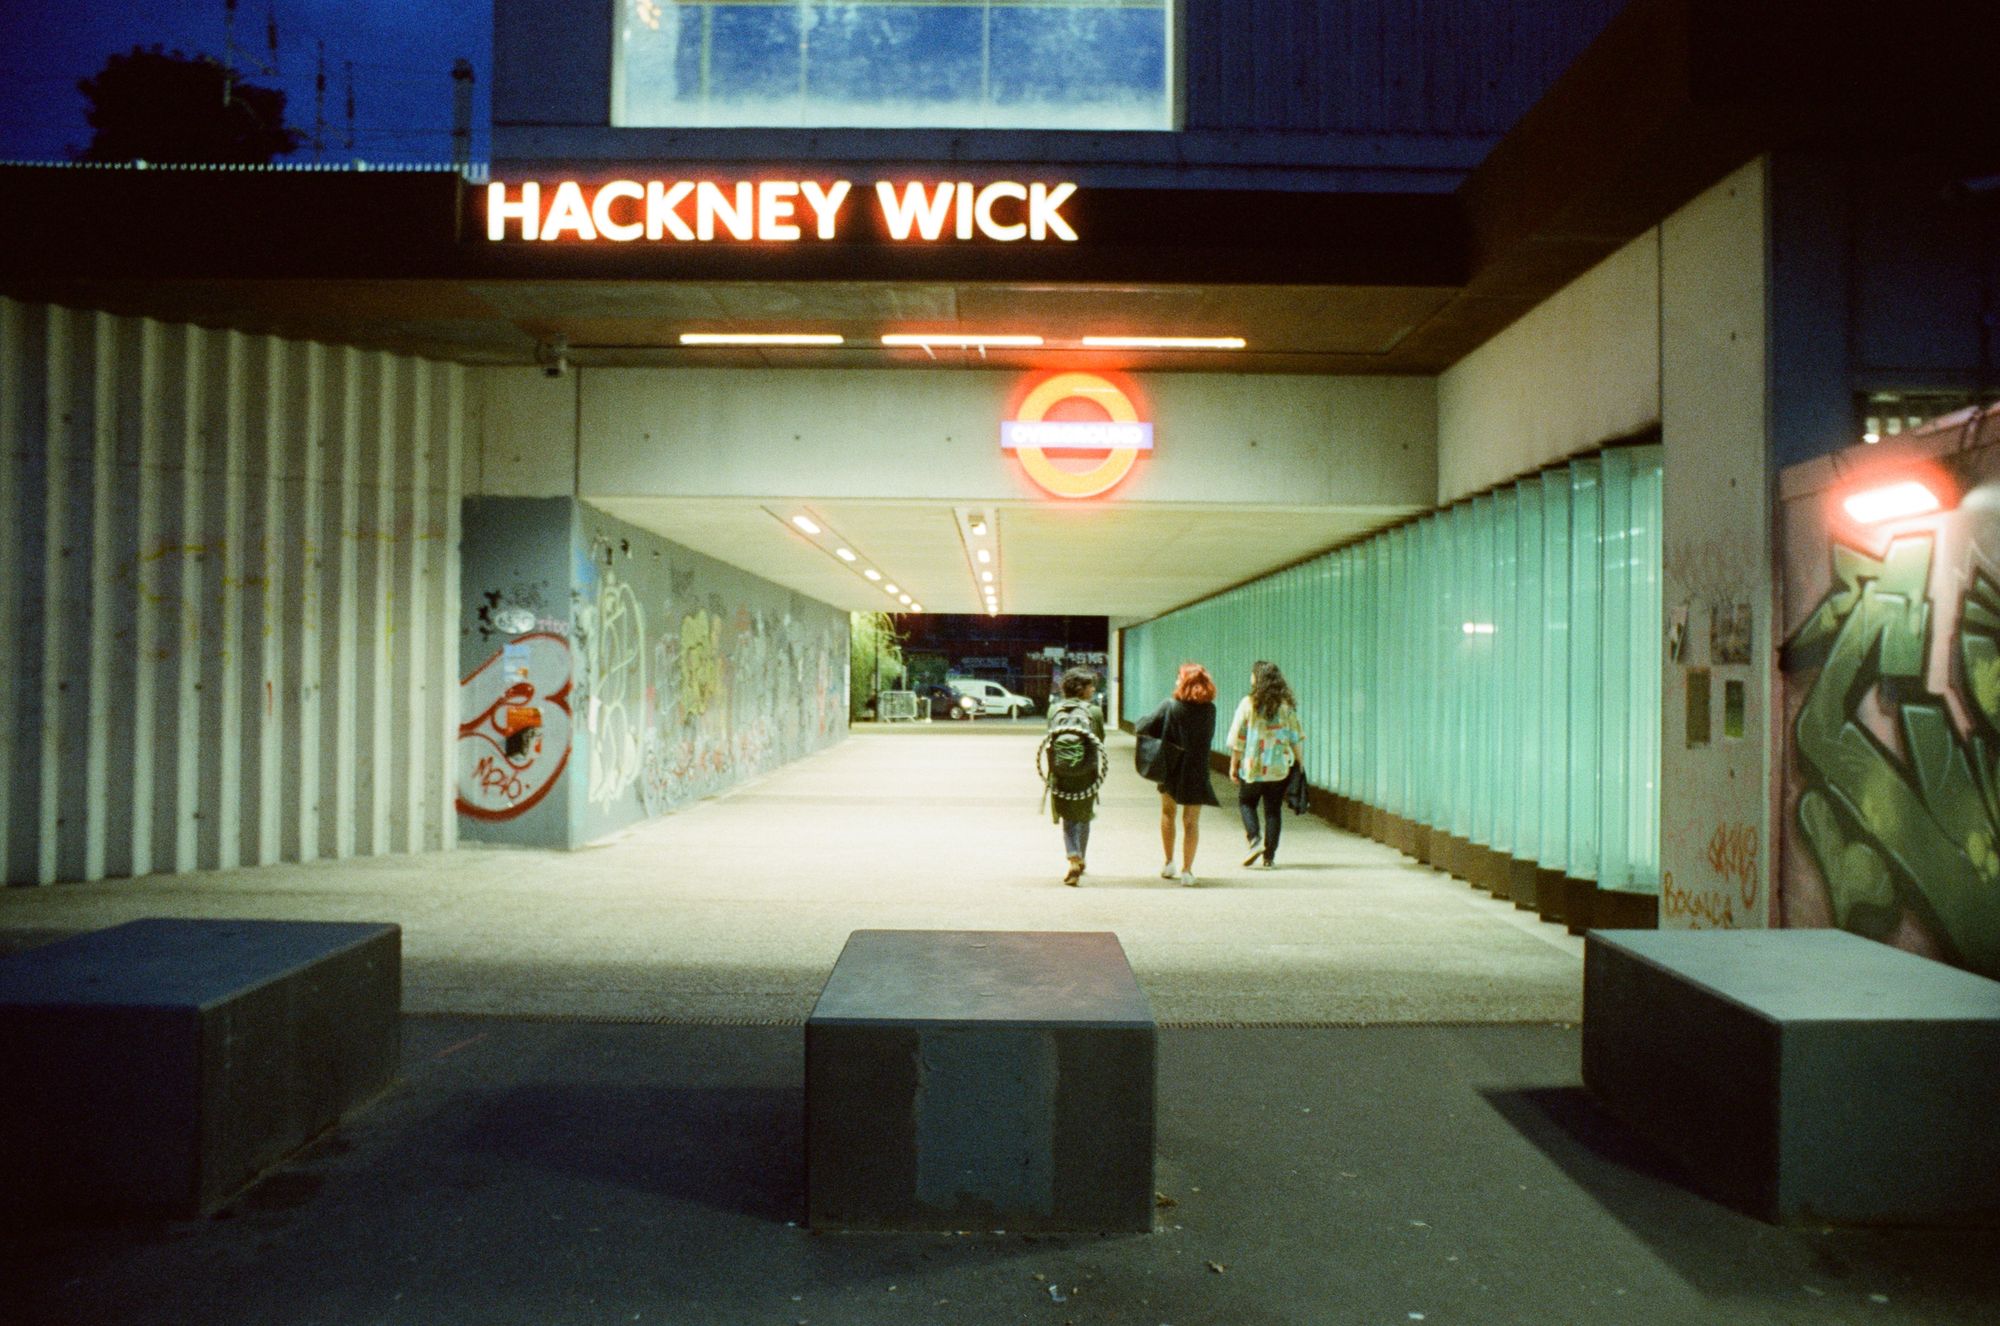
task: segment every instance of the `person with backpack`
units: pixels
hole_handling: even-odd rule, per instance
[[[1304,736],[1291,689],[1277,666],[1261,659],[1253,665],[1250,692],[1238,704],[1229,732],[1229,776],[1238,789],[1238,801],[1249,850],[1242,863],[1247,867],[1273,868],[1280,838],[1283,799],[1292,771],[1303,762],[1302,744]]]
[[[1093,700],[1098,678],[1086,667],[1072,667],[1060,679],[1061,698],[1050,705],[1047,720],[1047,733],[1038,751],[1038,764],[1054,819],[1061,824],[1068,866],[1062,883],[1078,887],[1085,870],[1085,856],[1098,793],[1108,768],[1103,715]]]

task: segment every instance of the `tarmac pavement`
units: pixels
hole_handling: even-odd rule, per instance
[[[615,1323],[1248,1326],[1282,1323],[1681,1324],[1990,1323],[2000,1319],[2000,1231],[1779,1229],[1714,1203],[1597,1109],[1578,1084],[1579,941],[1392,852],[1303,818],[1287,822],[1280,871],[1244,871],[1233,806],[1206,813],[1199,889],[1158,880],[1157,801],[1120,756],[1081,889],[1062,888],[1059,830],[1036,811],[1028,724],[871,731],[736,791],[576,854],[483,850],[0,892],[0,951],[146,914],[393,920],[403,924],[407,988],[402,1079],[381,1098],[209,1220],[92,1225],[19,1220],[0,1226],[0,1326],[562,1326]],[[802,1229],[803,1018],[850,930],[883,927],[1115,930],[1161,1020],[1154,1233],[1031,1237],[986,1229],[919,1235],[821,1235]]]

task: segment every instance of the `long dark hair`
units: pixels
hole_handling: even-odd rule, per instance
[[[1250,695],[1254,709],[1261,716],[1267,719],[1275,717],[1283,706],[1296,706],[1291,689],[1277,666],[1267,661],[1258,660],[1253,666],[1253,679]]]

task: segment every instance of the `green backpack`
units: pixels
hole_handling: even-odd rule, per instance
[[[1086,800],[1096,795],[1108,771],[1108,752],[1092,727],[1090,707],[1079,704],[1058,708],[1051,717],[1050,727],[1037,752],[1037,766],[1047,794],[1064,801]]]

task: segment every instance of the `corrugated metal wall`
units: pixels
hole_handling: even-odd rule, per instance
[[[0,854],[9,883],[46,882],[443,848],[454,844],[459,509],[465,409],[463,369],[422,359],[0,300],[0,622],[9,694],[0,716]]]
[[[1217,750],[1258,658],[1278,663],[1299,698],[1308,776],[1316,786],[1505,854],[1614,889],[1656,893],[1659,887],[1659,772],[1661,759],[1662,451],[1638,445],[1578,459],[1123,632],[1122,718],[1138,722],[1165,697],[1183,660],[1202,662],[1219,687]]]
[[[1187,130],[1307,130],[1389,134],[1494,135],[1509,129],[1624,5],[1622,0],[1220,0],[1182,0]]]

